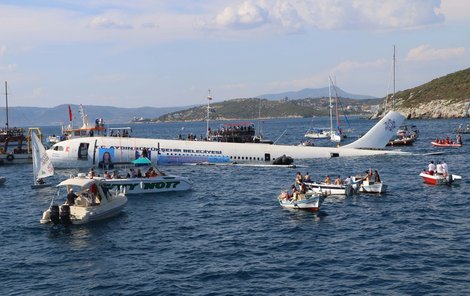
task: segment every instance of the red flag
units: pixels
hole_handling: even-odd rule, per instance
[[[72,113],[70,105],[68,105],[69,116],[69,120],[72,121]]]

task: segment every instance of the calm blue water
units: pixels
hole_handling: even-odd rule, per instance
[[[468,145],[439,156],[348,158],[321,159],[304,162],[303,174],[308,171],[314,179],[323,179],[327,174],[344,176],[372,168],[378,168],[382,179],[389,184],[389,193],[380,196],[358,195],[348,198],[333,197],[326,200],[319,214],[285,210],[278,205],[276,196],[292,183],[297,169],[211,166],[164,167],[167,172],[192,177],[195,186],[191,192],[130,197],[126,208],[121,215],[93,225],[64,228],[38,224],[41,214],[47,207],[56,190],[49,188],[33,191],[30,187],[32,176],[31,166],[0,166],[0,174],[8,178],[6,185],[0,187],[0,295],[52,295],[62,293],[73,295],[343,295],[470,295],[470,206],[468,166],[470,139]],[[267,137],[275,140],[287,129],[277,143],[298,143],[308,126],[327,126],[327,118],[313,120],[307,119],[271,120],[265,122],[264,130]],[[445,136],[458,125],[459,120],[418,120],[407,122],[416,124],[422,133],[415,146],[405,149],[420,153],[437,151],[429,142],[437,136]],[[424,185],[418,175],[430,160],[445,160],[451,172],[464,176],[461,186],[437,187]],[[174,138],[180,133],[200,134],[205,128],[205,122],[197,123],[171,123],[133,126],[135,136]],[[376,122],[352,117],[351,124],[360,135]],[[58,171],[52,182],[59,182],[75,170]],[[58,128],[41,128],[46,133],[58,133]]]

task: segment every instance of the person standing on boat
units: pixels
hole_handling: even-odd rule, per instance
[[[444,172],[443,167],[441,163],[442,162],[438,162],[436,166],[436,174],[439,175],[444,175]]]
[[[377,170],[374,170],[374,181],[377,183],[381,183],[381,180],[379,174]]]
[[[443,176],[444,174],[445,178],[448,174],[448,166],[446,162],[444,160],[442,163]]]
[[[462,144],[462,138],[460,133],[458,134],[457,135],[457,144],[463,145]]]
[[[297,172],[296,176],[295,183],[296,184],[300,185],[302,182],[303,178],[301,172]]]
[[[71,206],[69,205],[73,205],[75,204],[75,200],[77,197],[77,195],[75,195],[72,188],[70,188],[68,192],[65,204]]]
[[[435,167],[434,161],[431,161],[428,166],[428,170],[429,174],[432,174],[430,175],[434,174],[434,173],[436,169],[436,165]]]
[[[331,183],[331,179],[329,175],[327,175],[324,181],[325,184],[330,185]]]

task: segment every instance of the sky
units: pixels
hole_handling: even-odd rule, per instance
[[[470,0],[460,0],[202,0],[0,0],[0,89],[4,97],[4,81],[8,81],[8,106],[52,107],[63,104],[106,105],[120,107],[169,107],[205,104],[209,88],[214,102],[260,95],[328,86],[328,76],[333,76],[337,86],[350,93],[383,97],[392,91],[393,46],[396,46],[396,90],[402,90],[418,86],[435,78],[470,67]]]

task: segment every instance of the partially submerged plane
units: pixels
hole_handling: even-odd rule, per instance
[[[259,163],[270,164],[279,157],[287,156],[295,160],[336,157],[351,157],[381,155],[409,155],[409,153],[384,149],[390,138],[395,135],[405,116],[398,112],[392,110],[363,136],[354,142],[341,147],[330,147],[300,146],[254,143],[236,143],[226,142],[136,138],[108,137],[101,136],[97,137],[79,138],[63,141],[52,146],[47,152],[55,168],[69,168],[100,167],[106,169],[112,169],[114,165],[127,164],[140,157],[144,156],[161,165],[169,165],[195,163],[219,164],[224,163]]]

